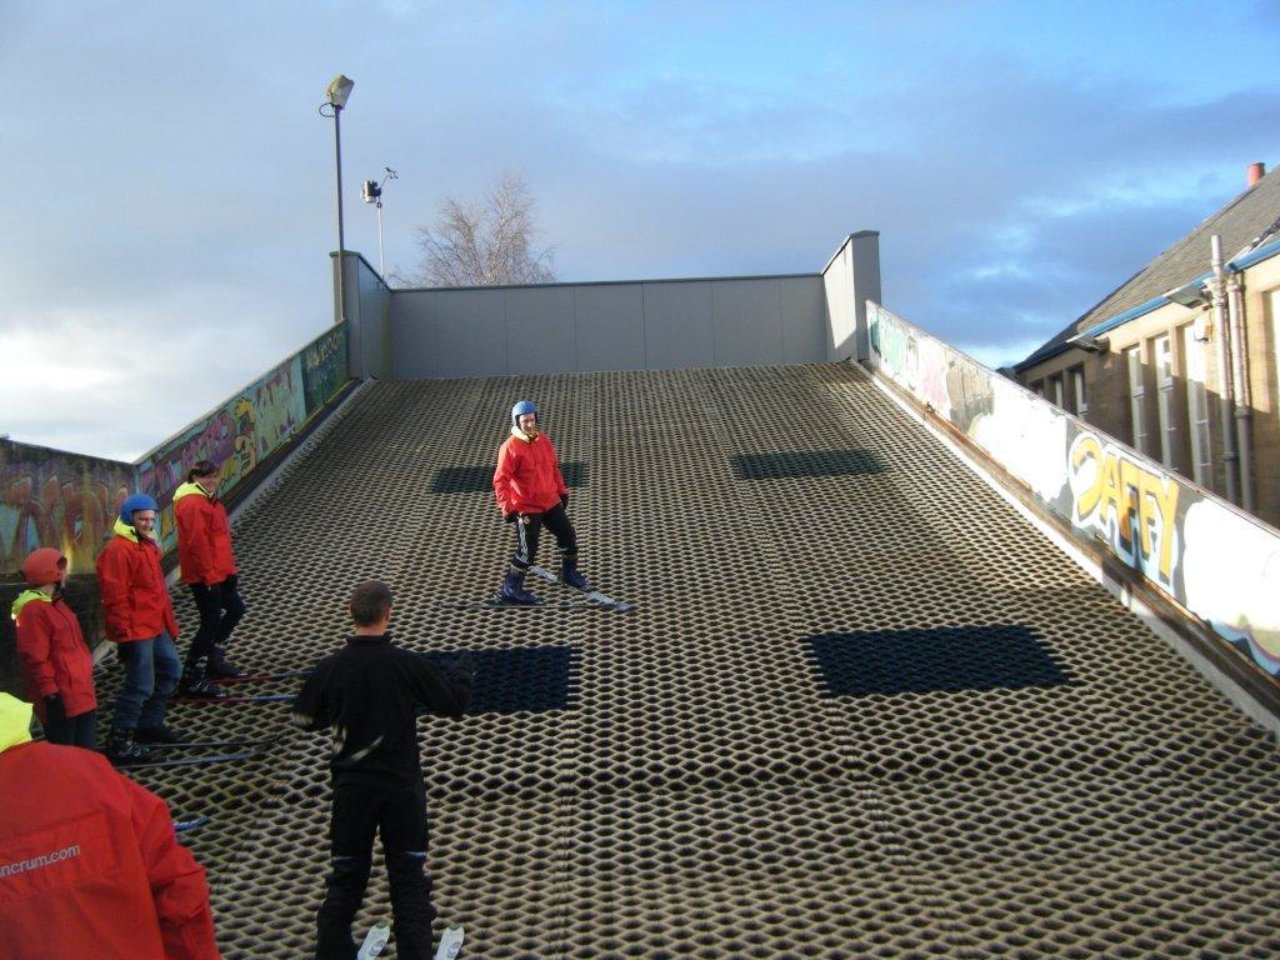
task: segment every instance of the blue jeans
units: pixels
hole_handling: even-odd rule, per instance
[[[176,688],[182,672],[182,665],[173,640],[166,631],[152,639],[118,643],[118,654],[125,668],[125,681],[116,703],[113,726],[121,729],[132,730],[158,727],[164,722],[167,698]]]

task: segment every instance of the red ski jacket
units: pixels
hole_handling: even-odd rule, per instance
[[[512,434],[500,447],[493,485],[498,506],[504,516],[513,513],[542,513],[556,505],[567,491],[558,463],[556,451],[550,439],[543,433],[531,439],[521,431],[513,429]]]
[[[219,960],[205,875],[188,850],[177,843],[170,811],[161,799],[115,770],[105,758],[92,750],[25,741],[0,752],[0,917],[0,957],[42,960],[81,957],[97,960]]]
[[[43,697],[55,694],[61,695],[68,717],[75,717],[95,709],[97,704],[92,675],[93,658],[83,638],[79,622],[74,612],[62,597],[52,598],[39,590],[26,590],[15,601],[11,610],[16,629],[16,642],[28,694],[41,720],[45,720]]]
[[[178,636],[178,627],[161,566],[159,549],[152,540],[139,536],[133,527],[118,519],[114,527],[115,535],[99,555],[96,565],[107,637],[116,643],[156,638],[164,630],[175,640]]]
[[[195,482],[182,484],[175,492],[173,502],[178,534],[179,559],[183,583],[214,585],[237,573],[237,568],[232,548],[228,514],[222,502]]]

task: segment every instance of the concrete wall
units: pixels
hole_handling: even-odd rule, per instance
[[[862,231],[848,236],[829,261],[822,273],[828,316],[826,335],[826,359],[832,362],[848,360],[867,362],[868,356],[866,302],[879,302],[882,298],[879,257],[879,234],[875,231]]]
[[[816,274],[757,277],[478,288],[396,290],[391,296],[389,328],[392,379],[785,364],[819,362],[827,358],[827,316],[822,277]]]

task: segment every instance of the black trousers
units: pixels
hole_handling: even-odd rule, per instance
[[[60,723],[47,723],[43,724],[46,739],[49,743],[77,746],[93,749],[97,749],[96,734],[96,710],[90,710],[79,715],[71,717]]]
[[[541,530],[544,524],[556,539],[558,551],[563,559],[571,559],[577,556],[576,535],[563,505],[557,504],[549,510],[540,514],[526,514],[521,522],[516,522],[516,548],[512,558],[512,566],[519,570],[525,570],[536,562]]]
[[[225,644],[230,635],[245,613],[245,606],[238,592],[238,576],[232,575],[222,582],[211,585],[200,583],[188,584],[200,615],[200,624],[189,650],[187,662],[192,664],[198,657],[213,658],[214,647]]]
[[[436,914],[431,902],[431,882],[425,871],[428,830],[424,786],[420,772],[416,783],[382,781],[377,783],[338,781],[333,784],[333,802],[330,828],[331,866],[325,898],[317,917],[316,960],[354,960],[358,947],[351,935],[351,924],[362,903],[371,868],[374,834],[380,834],[390,887],[396,955],[401,960],[431,960],[432,924]]]

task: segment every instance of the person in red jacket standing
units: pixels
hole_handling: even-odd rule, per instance
[[[22,565],[22,573],[29,587],[12,604],[12,614],[16,628],[16,643],[29,697],[34,701],[48,742],[96,749],[96,696],[93,683],[93,658],[85,642],[77,616],[64,598],[62,591],[68,571],[68,560],[57,549],[45,547],[34,550]]]
[[[122,960],[219,960],[205,871],[177,841],[171,816],[163,800],[115,770],[96,752],[31,740],[31,705],[0,692],[0,861],[0,957],[15,958]]]
[[[220,678],[242,676],[243,672],[226,660],[224,647],[246,610],[238,590],[237,566],[232,548],[228,513],[216,494],[222,475],[219,465],[202,459],[189,470],[186,483],[178,487],[173,498],[182,581],[189,587],[200,615],[200,625],[184,663],[181,690],[187,694],[216,696],[221,692],[213,682]]]
[[[515,525],[516,547],[497,599],[504,603],[532,605],[540,601],[523,586],[526,572],[536,559],[541,528],[545,525],[555,537],[561,559],[560,578],[577,589],[590,590],[589,584],[577,568],[577,546],[575,532],[566,512],[569,496],[552,442],[540,429],[537,407],[532,401],[522,400],[513,405],[511,416],[511,435],[500,447],[493,485],[498,506],[506,521]]]
[[[108,755],[118,765],[149,759],[145,742],[180,742],[183,738],[165,724],[166,699],[176,688],[183,669],[174,643],[179,632],[160,561],[160,550],[152,538],[157,515],[156,501],[144,494],[135,494],[124,499],[113,536],[97,559],[97,572],[107,637],[117,644],[118,655],[125,667],[125,683],[117,698],[107,749]]]

